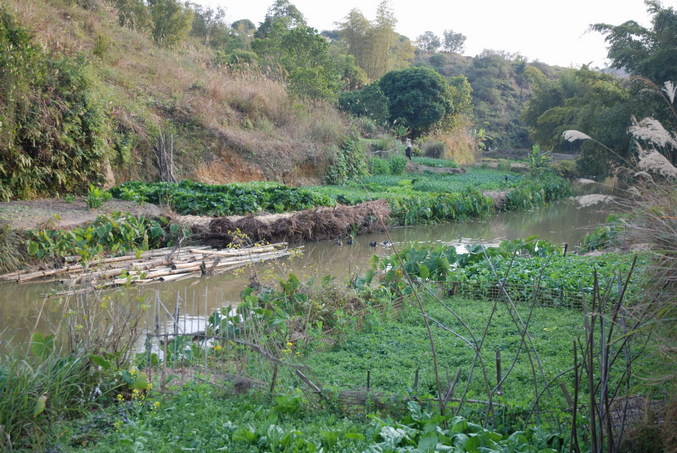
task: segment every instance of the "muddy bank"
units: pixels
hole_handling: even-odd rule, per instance
[[[251,243],[270,242],[282,242],[297,243],[305,241],[316,241],[329,239],[346,240],[350,237],[368,233],[385,231],[389,220],[390,208],[385,200],[377,200],[353,206],[340,205],[330,208],[319,208],[283,214],[258,216],[252,215],[241,217],[236,216],[215,218],[193,217],[180,217],[176,220],[185,225],[189,224],[197,241],[213,247],[225,247],[229,245],[247,245]]]
[[[119,200],[113,200],[105,202],[98,209],[89,209],[84,198],[79,197],[69,201],[58,199],[49,199],[5,202],[0,204],[0,224],[7,223],[11,229],[19,231],[37,229],[71,229],[92,223],[98,216],[115,212],[128,212],[135,216],[157,217],[170,215],[168,209],[153,204]]]

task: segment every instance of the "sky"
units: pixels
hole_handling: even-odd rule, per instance
[[[474,56],[487,49],[519,54],[531,61],[536,60],[552,65],[578,68],[585,63],[600,68],[607,66],[606,47],[603,36],[599,33],[588,31],[590,24],[601,22],[618,25],[630,19],[650,28],[650,18],[643,0],[405,0],[390,0],[390,5],[397,20],[396,31],[413,41],[426,31],[431,31],[441,38],[444,30],[452,30],[467,36],[464,55]],[[336,22],[342,21],[352,9],[358,9],[369,21],[375,18],[377,6],[381,0],[290,0],[303,14],[309,26],[322,30],[337,29]],[[226,21],[231,22],[241,19],[250,19],[257,27],[264,19],[268,8],[275,0],[192,0],[192,2],[212,8],[220,7],[226,10]],[[677,7],[677,0],[662,0],[663,7]]]

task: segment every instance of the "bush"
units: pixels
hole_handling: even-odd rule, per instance
[[[94,82],[84,58],[57,57],[44,53],[39,46],[33,45],[30,33],[16,23],[6,10],[0,10],[0,193],[1,199],[52,196],[64,193],[83,193],[89,184],[102,181],[101,166],[105,152],[112,140],[103,106],[92,94]]]
[[[105,202],[110,200],[113,196],[109,192],[103,189],[90,185],[89,188],[86,199],[87,205],[89,209],[94,209],[98,208]]]
[[[368,165],[369,173],[373,175],[388,175],[392,174],[392,169],[389,161],[376,157],[368,160]]]
[[[343,145],[340,150],[336,153],[333,164],[329,167],[325,176],[325,181],[329,184],[343,184],[358,177],[365,176],[368,172],[365,159],[364,147],[357,138],[351,138],[344,141]]]
[[[354,128],[356,128],[360,136],[367,138],[373,138],[383,131],[373,119],[367,117],[361,116],[363,117],[357,117],[352,119],[352,124]]]
[[[394,175],[401,175],[406,167],[408,159],[406,157],[399,155],[395,155],[388,161],[390,166],[391,172]]]
[[[355,116],[369,118],[377,124],[385,124],[389,118],[388,101],[377,83],[373,83],[359,90],[342,92],[339,96],[339,108]]]
[[[422,148],[423,152],[423,156],[438,159],[440,159],[444,157],[445,148],[445,144],[441,142],[426,142]]]
[[[510,171],[511,169],[511,164],[508,160],[504,159],[501,159],[498,161],[497,168],[500,171]]]
[[[560,176],[569,179],[574,178],[577,174],[577,167],[575,161],[567,160],[562,160],[556,162],[552,164],[553,170]]]

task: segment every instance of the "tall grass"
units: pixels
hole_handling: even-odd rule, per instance
[[[4,451],[31,449],[35,451],[42,451],[51,436],[50,428],[55,422],[85,415],[91,407],[96,394],[96,387],[91,366],[86,356],[78,354],[62,356],[51,354],[43,359],[34,355],[25,357],[19,353],[12,353],[0,357],[0,449]]]
[[[18,247],[21,241],[16,232],[10,229],[10,225],[0,222],[0,273],[4,273],[13,271],[19,268],[23,260],[22,254]]]
[[[453,132],[447,133],[438,133],[428,136],[427,140],[433,143],[438,143],[443,147],[443,151],[440,156],[430,156],[433,157],[438,157],[452,160],[461,165],[473,164],[476,160],[476,153],[477,151],[474,139],[468,132],[470,124],[466,124],[455,128]]]

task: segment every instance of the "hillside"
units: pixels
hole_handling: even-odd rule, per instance
[[[109,185],[132,179],[152,180],[158,178],[158,155],[168,156],[173,140],[174,176],[215,183],[267,179],[293,184],[318,181],[335,154],[337,145],[347,133],[347,125],[337,111],[326,104],[305,102],[290,97],[282,84],[245,70],[232,71],[215,64],[212,50],[192,38],[172,49],[160,47],[146,34],[118,25],[118,10],[104,0],[73,1],[5,0],[0,10],[5,18],[5,39],[11,39],[24,31],[28,31],[23,55],[35,70],[20,69],[17,79],[5,79],[4,92],[12,94],[0,107],[12,112],[23,112],[25,121],[12,129],[8,123],[0,133],[15,137],[29,156],[19,169],[0,166],[0,177],[28,187],[19,196],[31,198],[45,195],[49,184],[59,193],[82,191],[97,175],[90,174],[68,182],[60,171],[74,165],[70,156],[82,154],[85,147],[77,148],[72,130],[80,132],[86,145],[103,156],[96,170]],[[64,90],[59,81],[64,74],[80,82],[79,89]],[[11,156],[18,150],[0,146],[1,155]],[[48,168],[46,172],[32,171],[41,161]],[[14,181],[20,170],[25,173],[25,182]],[[59,150],[69,146],[70,154],[57,157]],[[44,178],[44,184],[32,187],[29,182]],[[72,120],[72,129],[59,126]],[[35,112],[31,105],[41,105],[42,111]],[[98,117],[93,127],[87,122]]]
[[[556,78],[565,69],[536,61],[527,62],[523,57],[499,51],[486,50],[473,58],[453,53],[430,53],[422,52],[417,55],[415,64],[431,67],[446,77],[465,76],[472,87],[472,95],[474,122],[477,128],[483,129],[487,146],[496,149],[521,149],[530,148],[533,143],[521,114],[527,101],[533,93],[534,77]]]

